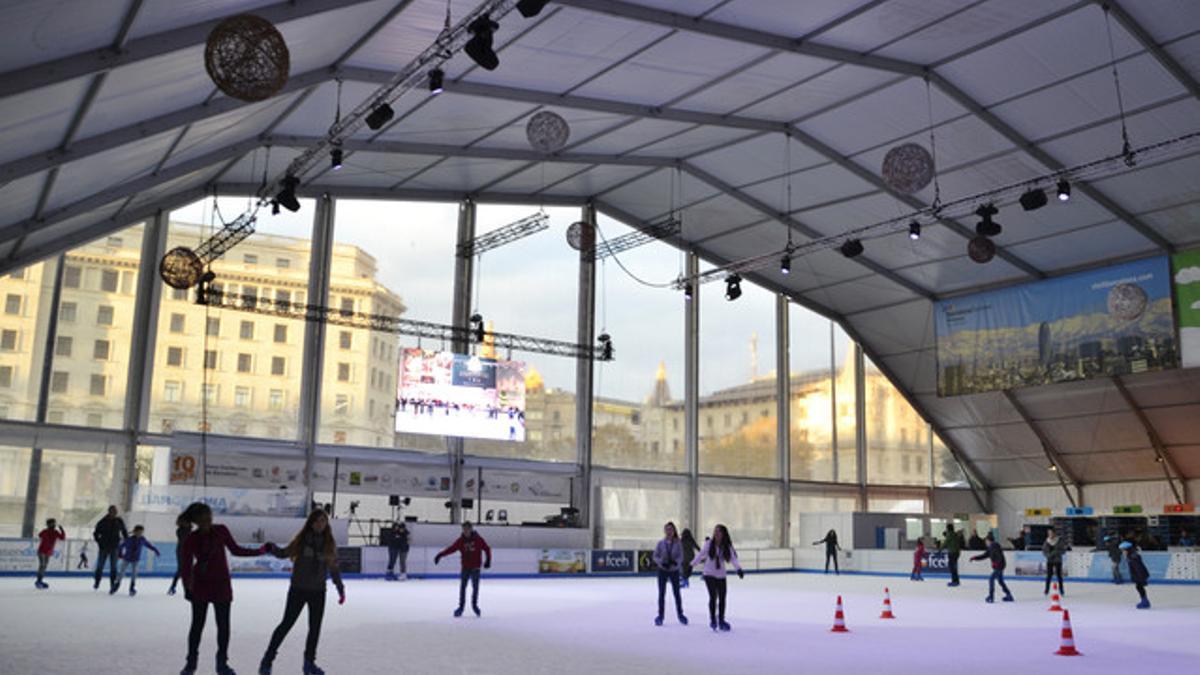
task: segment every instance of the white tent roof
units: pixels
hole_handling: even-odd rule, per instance
[[[961,197],[1117,152],[1121,139],[1101,2],[1053,0],[554,0],[533,20],[510,14],[496,35],[501,68],[484,72],[460,54],[448,64],[446,94],[433,98],[411,91],[396,107],[396,120],[378,134],[364,130],[346,146],[357,170],[307,176],[306,191],[335,189],[338,195],[577,204],[590,199],[605,213],[638,226],[666,214],[673,174],[680,170],[686,241],[709,260],[733,260],[779,249],[789,226],[797,242],[829,236],[930,204],[932,187],[910,197],[889,191],[877,174],[884,152],[908,139],[925,144],[933,113],[943,198]],[[16,0],[4,4],[0,56],[0,272],[44,258],[166,208],[195,200],[216,183],[225,193],[258,183],[267,144],[273,174],[329,128],[338,78],[349,108],[431,43],[443,24],[442,0],[58,0]],[[1161,478],[1147,432],[1113,382],[1101,381],[947,399],[935,397],[932,299],[1170,251],[1200,242],[1200,157],[1186,156],[1077,187],[1069,206],[1028,212],[1002,204],[1001,252],[988,266],[975,265],[965,255],[971,224],[945,220],[912,245],[902,234],[868,242],[867,252],[851,262],[828,250],[799,259],[787,278],[770,269],[750,277],[842,322],[985,483],[996,486],[1048,483],[1043,442],[1062,455],[1067,475],[1081,482]],[[1200,3],[1183,0],[1108,0],[1129,131],[1137,146],[1168,139],[1200,128]],[[250,11],[276,23],[291,49],[291,78],[279,96],[255,105],[226,98],[203,71],[203,40],[220,18]],[[1127,378],[1132,404],[1143,410],[1182,475],[1200,477],[1200,372],[1183,371]],[[571,123],[571,143],[551,158],[532,153],[524,137],[524,121],[542,109],[555,111]],[[784,214],[785,132],[791,132],[792,211]],[[456,18],[473,8],[473,0],[451,1]]]

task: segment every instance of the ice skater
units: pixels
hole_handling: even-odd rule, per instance
[[[181,575],[186,597],[191,604],[191,622],[188,637],[188,649],[185,666],[179,675],[194,675],[197,667],[199,647],[208,612],[209,604],[213,606],[217,627],[216,671],[218,675],[236,675],[228,664],[228,649],[230,634],[230,608],[232,600],[232,587],[226,549],[236,556],[253,557],[266,553],[266,545],[253,550],[239,546],[225,526],[213,523],[212,508],[201,502],[193,502],[183,513],[196,528],[185,540],[181,562]]]
[[[270,675],[278,649],[306,606],[308,610],[308,632],[305,646],[303,675],[324,675],[324,671],[315,664],[316,654],[325,607],[327,578],[331,577],[338,592],[338,605],[345,603],[345,589],[337,564],[336,546],[326,513],[320,509],[309,514],[304,526],[284,549],[268,544],[269,551],[278,558],[286,558],[292,561],[291,579],[283,618],[275,629],[259,666],[259,675]]]
[[[831,560],[834,567],[835,575],[841,575],[838,567],[837,552],[841,550],[838,541],[838,537],[836,531],[831,529],[823,539],[813,542],[813,545],[825,544],[825,572],[827,575]]]
[[[690,529],[684,528],[681,535],[681,541],[683,552],[683,561],[682,572],[680,582],[681,589],[690,587],[690,578],[693,572],[692,561],[701,548]]]
[[[913,554],[913,565],[909,580],[918,581],[924,581],[922,570],[924,558],[926,551],[924,537],[917,538],[917,544]]]
[[[1105,536],[1104,542],[1107,552],[1110,559],[1112,572],[1112,579],[1114,584],[1120,584],[1124,582],[1120,570],[1122,558],[1122,550],[1120,547],[1121,542],[1115,533],[1110,533]]]
[[[157,555],[161,555],[160,551],[144,537],[144,527],[139,524],[134,527],[132,534],[122,542],[119,549],[120,565],[116,581],[110,591],[110,596],[118,591],[126,571],[130,572],[130,586],[129,593],[131,597],[136,595],[136,585],[141,553],[143,548],[149,548]]]
[[[693,566],[703,564],[703,576],[708,592],[709,600],[708,604],[711,630],[726,632],[731,630],[731,625],[725,621],[727,586],[727,570],[730,565],[736,569],[739,579],[744,578],[744,572],[737,557],[732,540],[726,527],[721,523],[714,527],[713,532],[692,562]]]
[[[38,568],[35,583],[35,588],[44,590],[50,587],[44,581],[44,577],[49,561],[53,555],[55,547],[58,541],[66,540],[65,532],[53,517],[46,520],[46,528],[38,533],[39,543],[37,550]]]
[[[480,569],[481,559],[483,568],[490,568],[492,555],[491,550],[486,541],[474,531],[471,523],[467,521],[462,524],[462,535],[453,543],[438,553],[433,560],[436,566],[441,559],[455,552],[459,552],[461,560],[459,602],[454,614],[455,618],[463,616],[466,589],[469,581],[472,587],[471,607],[477,617],[482,616],[478,604],[478,596],[481,570]]]
[[[947,585],[951,587],[956,587],[960,585],[958,566],[960,556],[963,545],[962,533],[955,531],[953,523],[948,523],[942,539],[941,546],[947,553],[948,567],[951,579]]]
[[[84,542],[80,552],[76,570],[85,570],[89,568],[89,561],[87,553],[88,546],[88,542]]]
[[[109,564],[110,588],[115,588],[118,571],[119,545],[129,535],[124,522],[118,515],[118,511],[116,505],[110,505],[105,516],[98,521],[93,532],[93,538],[98,546],[97,563],[95,569],[93,590],[98,589],[101,579],[106,559]]]
[[[181,566],[183,546],[185,541],[192,531],[192,524],[187,518],[185,513],[179,516],[176,521],[176,550],[175,552],[177,564],[175,573],[168,591],[168,595],[176,595],[177,584],[180,579],[182,566]]]
[[[669,583],[672,589],[679,623],[687,625],[688,621],[683,611],[680,590],[680,573],[684,560],[683,548],[676,526],[672,521],[664,524],[664,538],[657,543],[652,557],[657,569],[657,614],[654,622],[657,627],[663,625],[666,587]]]
[[[1140,601],[1136,608],[1141,609],[1150,609],[1151,605],[1145,589],[1149,581],[1149,572],[1136,545],[1129,541],[1122,541],[1118,549],[1124,551],[1131,579],[1134,583],[1140,597]]]
[[[393,580],[407,580],[407,558],[409,551],[411,539],[411,535],[404,523],[393,522],[393,532],[388,544],[388,562],[386,579]],[[394,571],[398,561],[400,569],[400,574],[398,578]]]
[[[1052,576],[1056,574],[1059,592],[1065,598],[1065,587],[1063,581],[1063,558],[1066,547],[1065,541],[1059,537],[1056,531],[1052,529],[1043,543],[1042,551],[1046,561],[1047,569],[1044,592],[1044,596],[1049,593]]]
[[[1006,560],[1003,549],[996,541],[993,533],[989,533],[986,538],[986,549],[982,554],[970,558],[971,561],[990,559],[993,571],[989,580],[989,594],[985,600],[989,603],[994,603],[995,586],[998,582],[1005,594],[1003,602],[1013,602],[1014,598],[1004,580],[1004,571],[1006,567]]]

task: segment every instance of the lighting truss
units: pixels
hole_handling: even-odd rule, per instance
[[[597,245],[594,254],[594,259],[600,260],[655,241],[677,236],[681,230],[681,222],[674,217],[660,223],[653,224],[642,230],[631,232],[603,242]]]
[[[524,238],[545,230],[549,228],[549,216],[543,212],[539,212],[492,231],[476,237],[472,240],[459,246],[459,254],[464,257],[472,257]]]
[[[1200,146],[1200,131],[1187,134],[1089,162],[1000,187],[843,232],[837,235],[809,241],[729,263],[693,276],[680,276],[674,283],[675,290],[684,290],[690,285],[723,280],[731,273],[743,274],[778,265],[781,256],[797,258],[825,250],[836,250],[850,240],[876,239],[898,233],[909,233],[912,222],[927,225],[936,224],[939,220],[971,216],[981,204],[1012,202],[1028,191],[1035,189],[1058,189],[1060,182],[1079,183],[1116,176],[1136,170],[1140,164],[1156,164],[1195,152]]]
[[[475,333],[469,328],[401,318],[397,316],[361,313],[325,306],[267,299],[252,295],[235,295],[213,289],[210,283],[202,283],[197,290],[197,303],[217,308],[325,324],[413,336],[449,343],[460,341],[466,343],[478,343]],[[611,340],[599,340],[595,346],[514,334],[487,331],[484,335],[486,343],[500,350],[518,351],[609,362],[614,357]]]

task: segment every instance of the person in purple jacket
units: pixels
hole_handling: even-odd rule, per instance
[[[709,601],[710,628],[715,631],[727,632],[731,630],[730,624],[725,621],[727,582],[727,570],[731,566],[736,570],[739,578],[744,578],[744,573],[739,561],[727,528],[722,524],[717,524],[714,528],[712,535],[702,546],[698,554],[692,562],[693,566],[703,565],[703,577],[708,591]]]
[[[143,548],[149,548],[157,555],[161,555],[160,551],[144,537],[144,526],[136,525],[133,529],[132,534],[120,544],[119,549],[120,567],[113,585],[110,591],[110,596],[118,591],[123,577],[128,569],[130,573],[130,583],[129,596],[136,596],[136,584],[141,553]]]
[[[658,585],[658,612],[654,622],[656,626],[661,626],[663,622],[666,584],[670,582],[673,592],[677,613],[678,621],[685,626],[689,622],[683,612],[680,591],[680,572],[684,559],[682,544],[676,526],[673,522],[668,522],[664,527],[664,538],[658,542],[653,555],[653,560],[658,569],[657,577]]]

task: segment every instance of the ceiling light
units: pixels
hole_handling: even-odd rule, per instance
[[[785,253],[781,261],[780,268],[781,274],[786,275],[790,274],[791,268],[791,253]]]
[[[516,5],[516,8],[523,17],[528,18],[538,15],[549,1],[547,0],[519,0]]]
[[[738,274],[734,273],[729,275],[726,279],[726,292],[725,296],[728,301],[734,301],[741,297],[742,293],[740,286],[741,278]]]
[[[294,176],[288,175],[283,180],[283,187],[276,197],[275,201],[281,206],[292,212],[298,212],[301,206],[297,198],[295,191],[300,182],[298,178]]]
[[[429,72],[429,90],[432,96],[440,94],[444,91],[444,72],[439,68],[435,68]]]
[[[366,123],[369,128],[374,131],[378,131],[388,122],[394,117],[394,111],[389,104],[385,102],[376,107],[372,111],[366,118]]]
[[[683,286],[685,300],[691,301],[693,297],[693,287],[691,283],[685,283]]]
[[[1032,211],[1043,207],[1049,202],[1044,190],[1038,189],[1031,189],[1022,194],[1019,199],[1019,202],[1025,211]]]
[[[499,59],[493,48],[493,38],[494,32],[500,25],[491,19],[489,14],[483,14],[469,25],[467,30],[472,36],[462,50],[478,65],[486,70],[495,70],[499,64]]]
[[[1065,202],[1070,200],[1071,188],[1070,182],[1064,179],[1059,181],[1057,185],[1057,194],[1059,201]]]
[[[1048,470],[1052,472],[1056,472],[1059,468],[1054,464],[1050,464],[1048,468]]]
[[[920,223],[914,220],[909,225],[909,238],[914,241],[919,240],[921,236],[921,227]]]
[[[343,151],[341,147],[335,147],[331,151],[330,155],[331,161],[331,166],[332,170],[340,170],[343,165]]]
[[[980,206],[974,213],[982,219],[975,227],[977,234],[987,237],[993,237],[998,235],[1002,232],[1002,227],[991,219],[998,214],[998,210],[992,203]]]
[[[843,243],[839,249],[843,256],[847,258],[853,258],[863,253],[864,248],[860,240],[856,239],[851,239]]]

